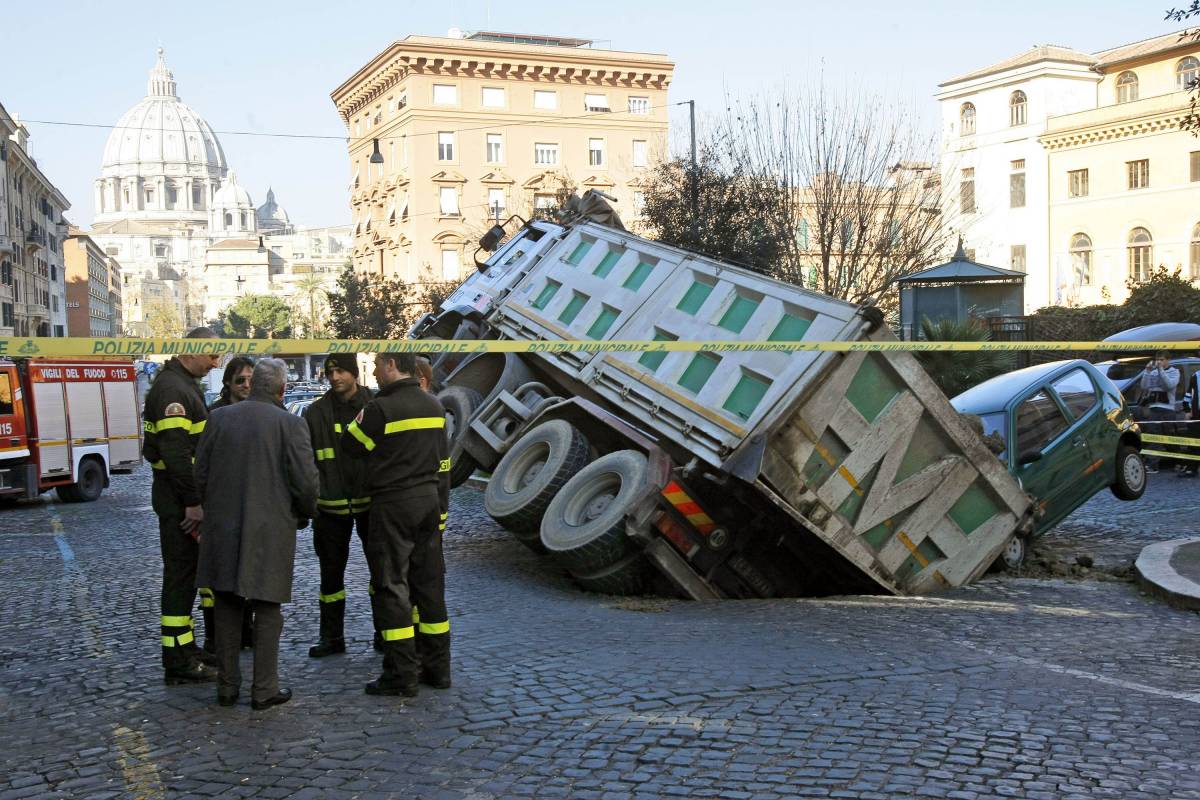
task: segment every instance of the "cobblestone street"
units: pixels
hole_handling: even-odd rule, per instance
[[[828,797],[1200,798],[1200,617],[1145,597],[1128,581],[993,574],[974,586],[933,598],[862,597],[714,603],[587,595],[496,527],[483,511],[481,493],[463,487],[453,497],[446,547],[456,686],[410,699],[366,697],[362,685],[377,674],[361,550],[354,553],[348,579],[349,653],[315,661],[305,654],[317,635],[317,567],[308,531],[300,533],[294,601],[286,608],[280,674],[297,699],[270,711],[217,707],[214,686],[165,687],[159,663],[158,599],[160,563],[146,467],[133,475],[118,477],[97,503],[73,505],[42,501],[0,509],[0,571],[5,597],[0,616],[0,799],[31,797],[497,798]],[[1163,472],[1138,504],[1099,495],[1038,545],[1042,556],[1068,563],[1085,553],[1100,567],[1129,563],[1144,544],[1194,533],[1200,485]]]

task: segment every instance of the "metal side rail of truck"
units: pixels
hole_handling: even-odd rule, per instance
[[[141,425],[135,368],[129,363],[67,359],[0,359],[0,499],[32,498],[53,488],[63,502],[86,502],[98,499],[109,482],[110,472],[129,471],[141,462]]]
[[[525,545],[556,560],[586,589],[613,594],[667,591],[698,599],[819,595],[868,592],[919,594],[968,583],[986,570],[1014,536],[1025,535],[1033,526],[1032,501],[909,353],[756,352],[594,352],[483,353],[434,365],[452,439],[453,480],[460,484],[478,467],[491,471],[484,503],[489,514]],[[578,212],[560,223],[533,221],[500,242],[503,231],[490,234],[494,254],[440,308],[413,328],[414,338],[494,338],[537,341],[594,340],[892,341],[879,312],[820,295],[713,259],[647,240]]]

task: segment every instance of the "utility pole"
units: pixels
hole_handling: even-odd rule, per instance
[[[695,126],[695,100],[689,100],[689,121],[691,156],[691,193],[692,218],[691,223],[693,242],[693,246],[698,246],[699,225],[697,148]]]

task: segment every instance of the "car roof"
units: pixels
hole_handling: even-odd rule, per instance
[[[1001,375],[988,380],[954,397],[951,402],[955,409],[961,412],[980,414],[1001,411],[1013,397],[1027,389],[1043,383],[1052,375],[1058,372],[1064,372],[1075,366],[1091,367],[1089,363],[1080,359],[1059,361],[1031,366]]]
[[[1153,342],[1200,341],[1200,324],[1192,323],[1164,322],[1140,326],[1122,331],[1105,338],[1105,342]]]

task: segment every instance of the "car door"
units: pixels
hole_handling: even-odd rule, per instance
[[[1084,368],[1080,367],[1072,370],[1051,382],[1050,387],[1064,409],[1071,423],[1068,434],[1075,443],[1082,440],[1091,457],[1076,483],[1076,490],[1069,500],[1077,507],[1106,485],[1112,472],[1119,441],[1119,431],[1103,414],[1100,393],[1093,379]]]
[[[1028,392],[1015,403],[1012,410],[1013,432],[1011,441],[1015,442],[1015,472],[1025,490],[1037,500],[1042,514],[1035,531],[1039,534],[1052,527],[1079,504],[1073,501],[1081,492],[1079,484],[1092,460],[1086,439],[1079,433],[1079,428],[1067,415],[1056,396],[1046,383]]]

